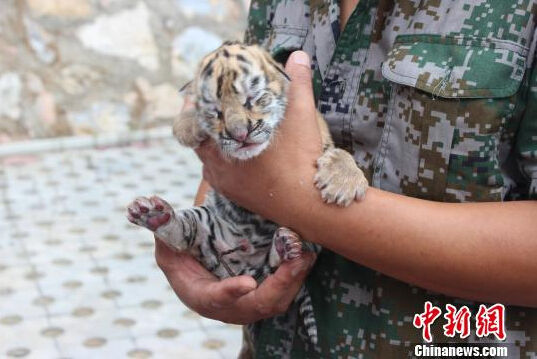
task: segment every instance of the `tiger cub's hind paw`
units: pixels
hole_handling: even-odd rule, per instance
[[[282,260],[287,261],[292,260],[299,257],[302,253],[302,242],[299,236],[294,232],[289,229],[284,227],[280,227],[276,232],[274,239],[274,245],[278,254]]]
[[[314,179],[315,186],[321,191],[322,199],[327,203],[335,203],[340,206],[348,206],[355,200],[362,200],[365,196],[368,187],[368,183],[363,173],[357,166],[352,156],[347,152],[341,149],[333,148],[327,150],[317,161],[317,172]]]
[[[298,258],[302,255],[302,241],[298,234],[285,227],[280,227],[274,234],[272,245],[269,257],[269,264],[274,269],[280,265],[282,261],[289,261]]]

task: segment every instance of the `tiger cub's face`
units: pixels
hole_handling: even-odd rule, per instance
[[[261,153],[268,145],[280,120],[283,118],[286,104],[286,90],[289,79],[283,70],[266,51],[257,46],[248,46],[237,43],[226,43],[205,57],[201,62],[190,90],[194,95],[199,120],[204,131],[214,139],[224,155],[242,160],[254,157]]]

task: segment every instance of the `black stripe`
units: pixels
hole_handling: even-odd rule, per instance
[[[205,74],[206,76],[210,76],[212,73],[212,64],[214,63],[215,59],[216,58],[211,58],[213,59],[209,60],[205,67],[204,67],[202,71],[202,75]],[[210,72],[210,73],[208,72],[209,70]]]
[[[220,99],[222,95],[223,76],[223,74],[220,74],[217,79],[217,95],[218,99]]]
[[[278,65],[271,61],[272,62],[270,62],[273,67],[279,72],[289,81],[291,81],[290,77],[286,74],[284,70],[281,69]]]
[[[250,64],[250,63],[243,55],[239,54],[237,55],[236,56],[237,60],[245,63]]]
[[[243,75],[249,75],[250,72],[248,68],[244,66],[240,66],[241,71],[242,69]]]
[[[259,76],[255,76],[251,81],[251,86],[256,86],[258,85],[260,81],[260,77]]]

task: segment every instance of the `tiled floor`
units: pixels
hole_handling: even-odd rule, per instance
[[[186,308],[174,295],[154,261],[152,235],[146,230],[138,228],[127,222],[124,215],[126,203],[138,195],[158,194],[167,199],[176,207],[188,206],[192,203],[200,172],[200,165],[191,151],[179,147],[174,140],[168,139],[117,147],[56,152],[0,158],[0,357],[55,358],[235,358],[239,350],[241,334],[239,327],[203,319]]]

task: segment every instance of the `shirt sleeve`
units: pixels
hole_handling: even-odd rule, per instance
[[[521,188],[522,192],[527,194],[528,199],[537,200],[537,65],[535,60],[529,76],[529,85],[527,93],[526,105],[526,109],[519,127],[516,139],[515,149],[519,168],[525,180],[523,184],[527,188]]]

